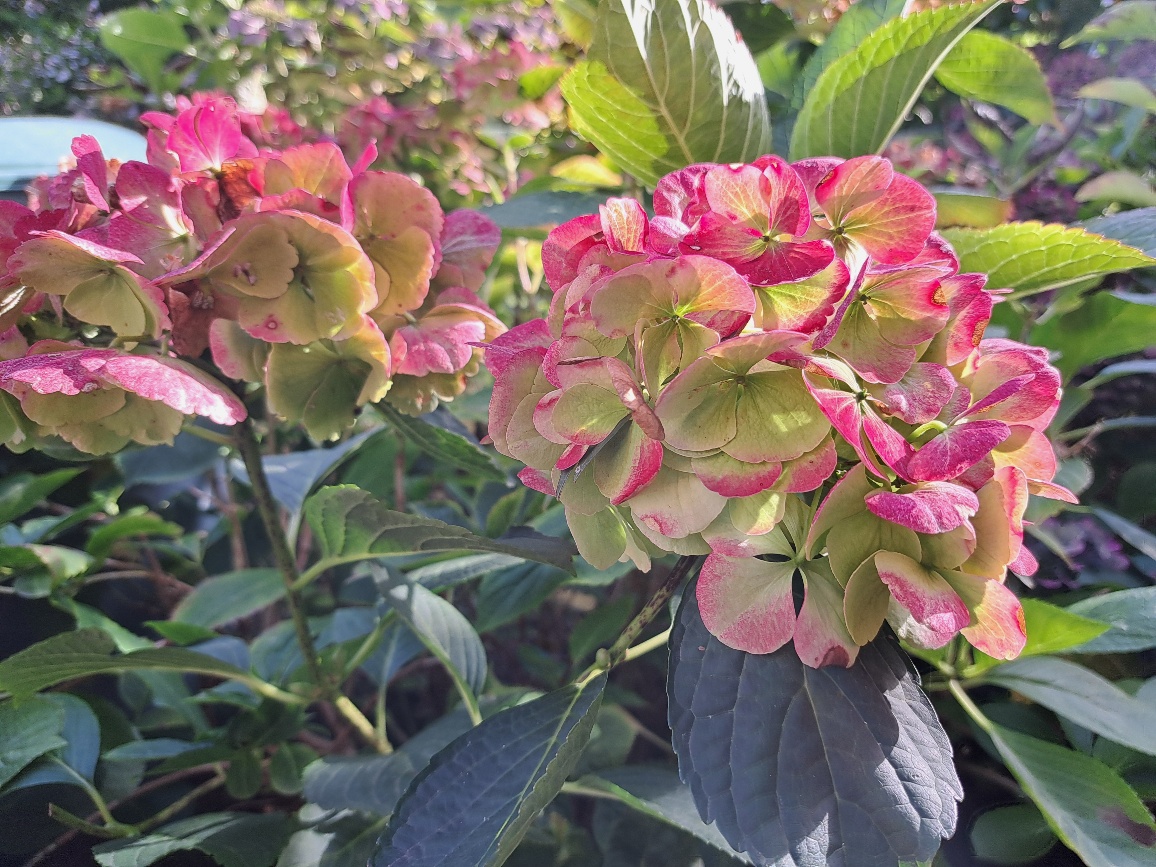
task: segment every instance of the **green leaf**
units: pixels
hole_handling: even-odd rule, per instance
[[[480,638],[467,618],[450,603],[418,584],[393,575],[385,570],[376,570],[375,579],[383,597],[432,654],[445,666],[456,683],[464,684],[475,697],[484,687],[487,675],[487,657]]]
[[[1082,229],[1035,222],[1014,222],[988,229],[948,229],[942,233],[956,251],[963,271],[989,274],[987,286],[992,289],[1012,289],[1015,297],[1061,288],[1094,277],[1156,264],[1153,260],[1138,250],[1111,239],[1091,234]]]
[[[1066,380],[1085,366],[1104,359],[1137,352],[1150,347],[1156,328],[1156,307],[1136,304],[1103,291],[1094,295],[1079,308],[1061,316],[1051,318],[1031,330],[1030,343],[1058,351],[1060,358],[1052,360]]]
[[[491,573],[484,577],[478,587],[477,606],[475,621],[478,631],[487,632],[507,623],[534,609],[567,580],[567,574],[555,568],[535,563],[522,563]]]
[[[402,414],[384,401],[376,406],[392,427],[407,440],[432,457],[443,463],[466,471],[476,478],[487,479],[503,482],[507,480],[507,475],[494,461],[491,455],[479,445],[461,434],[430,422],[436,418],[453,417],[443,410],[416,418]]]
[[[1126,171],[1108,171],[1082,185],[1075,193],[1075,200],[1081,202],[1118,202],[1132,206],[1156,206],[1156,190],[1139,174]]]
[[[577,624],[571,632],[568,643],[571,662],[576,665],[601,647],[609,646],[630,620],[637,605],[636,599],[631,595],[624,595],[607,603],[598,605]]]
[[[61,735],[64,724],[64,709],[49,700],[38,697],[30,701],[19,703],[8,701],[0,703],[0,788],[33,761],[43,755],[68,745]]]
[[[885,23],[896,18],[902,13],[905,4],[900,0],[861,0],[849,6],[823,41],[811,54],[794,84],[792,107],[797,112],[803,105],[806,98],[823,72],[837,60],[853,51],[872,33]]]
[[[1126,782],[1106,765],[1091,757],[991,724],[987,731],[1008,768],[1044,815],[1060,839],[1082,858],[1087,867],[1150,867],[1156,838],[1156,826],[1146,808]]]
[[[322,488],[306,502],[306,517],[322,548],[322,560],[313,570],[387,555],[428,551],[466,550],[500,553],[549,564],[573,574],[572,549],[560,540],[535,534],[511,538],[507,541],[486,539],[459,527],[440,521],[390,510],[364,490],[351,485]]]
[[[1156,536],[1132,522],[1103,507],[1095,506],[1091,509],[1095,515],[1124,541],[1149,557],[1156,559]]]
[[[1113,592],[1091,597],[1069,606],[1068,611],[1110,624],[1110,629],[1097,638],[1075,648],[1074,652],[1095,654],[1136,652],[1156,647],[1156,587],[1145,587]]]
[[[435,756],[429,766],[415,779],[397,807],[371,863],[373,867],[486,867],[503,864],[524,836],[535,816],[554,798],[577,763],[590,736],[606,684],[605,673],[580,684],[570,685],[530,702],[501,711],[464,734]]]
[[[988,31],[977,30],[966,34],[942,62],[934,75],[941,84],[962,97],[978,100],[1007,108],[1034,124],[1056,123],[1055,109],[1046,78],[1034,56],[1022,47],[1004,37]]]
[[[317,753],[304,744],[294,743],[283,743],[278,748],[270,761],[269,769],[271,786],[276,791],[283,794],[298,794],[302,791],[304,769],[317,758]]]
[[[391,754],[383,756],[329,757],[312,763],[306,768],[304,778],[304,795],[309,801],[327,809],[336,810],[352,809],[388,817],[414,779],[440,750],[471,729],[471,722],[464,710],[459,709],[438,720],[407,740]]]
[[[949,227],[991,228],[1007,221],[1015,210],[1010,201],[961,189],[933,189],[931,191],[936,201],[937,211],[937,228]]]
[[[92,849],[96,862],[104,867],[146,867],[173,853],[193,851],[202,852],[224,867],[266,867],[273,864],[288,840],[292,826],[290,817],[282,813],[273,812],[264,814],[244,813],[210,813],[171,823],[145,836],[100,844]]]
[[[544,64],[518,76],[519,94],[524,98],[530,100],[536,100],[541,98],[549,92],[565,72],[565,67],[559,64]]]
[[[1038,657],[1005,663],[992,669],[983,676],[985,680],[1021,694],[1073,722],[1114,741],[1150,755],[1156,755],[1156,706],[1138,700],[1095,672],[1066,660],[1049,657]]]
[[[1080,615],[1038,599],[1025,598],[1020,601],[1023,609],[1027,642],[1019,658],[1064,652],[1080,646],[1102,634],[1110,628],[1109,624]],[[1001,664],[1001,662],[976,650],[976,663],[966,671],[969,677]]]
[[[1103,217],[1099,217],[1080,224],[1084,229],[1107,238],[1116,238],[1120,242],[1134,247],[1150,257],[1156,257],[1156,207],[1152,208],[1138,208]]]
[[[795,26],[789,15],[777,6],[761,0],[724,0],[720,5],[752,55],[758,55],[778,42],[795,34]]]
[[[790,863],[783,855],[808,852],[872,853],[870,863],[880,865],[905,860],[928,860],[955,830],[957,803],[963,794],[952,764],[950,743],[894,637],[883,635],[861,648],[854,665],[811,668],[802,663],[793,644],[769,654],[750,654],[727,647],[707,630],[701,619],[693,585],[684,594],[671,636],[668,681],[669,719],[682,778],[690,785],[700,815],[715,821],[720,832],[736,850],[745,851],[758,863]]]
[[[108,15],[99,23],[99,32],[102,44],[143,80],[153,93],[162,93],[164,68],[169,58],[188,49],[189,43],[183,27],[184,19],[175,12],[134,8],[128,8]]]
[[[15,654],[0,662],[0,688],[19,700],[64,681],[97,674],[108,674],[140,669],[170,671],[251,681],[252,677],[241,669],[203,654],[180,648],[159,648],[140,650],[121,655],[114,655],[115,641],[99,629],[82,629],[56,635]]]
[[[869,35],[852,52],[845,54],[824,70],[803,103],[791,137],[790,153],[792,159],[831,155],[846,157],[881,152],[909,113],[932,74],[964,35],[989,13],[998,0],[983,3],[965,4],[917,12],[907,17],[889,20]]]
[[[562,80],[562,91],[569,105],[572,127],[620,166],[651,186],[663,175],[697,162],[746,162],[766,152],[770,145],[770,124],[762,85],[755,62],[722,11],[705,0],[605,0],[599,5],[593,41],[587,55]]]
[[[262,772],[260,759],[250,750],[242,750],[233,754],[229,760],[226,775],[226,789],[229,795],[238,800],[246,800],[253,797],[260,789]]]
[[[48,496],[80,473],[80,469],[64,469],[37,476],[26,473],[20,473],[9,477],[0,482],[0,525],[8,524],[30,511]]]
[[[516,233],[524,233],[534,230],[545,231],[576,217],[598,212],[598,207],[605,202],[605,196],[590,193],[559,190],[547,190],[522,193],[514,196],[502,203],[478,208],[480,212],[491,219],[504,230]]]
[[[1033,862],[1047,854],[1057,842],[1057,838],[1038,808],[1030,803],[989,809],[978,817],[971,829],[970,838],[973,849],[980,859],[1000,865],[1017,865]]]
[[[555,0],[551,5],[557,17],[562,30],[569,39],[577,45],[583,48],[588,48],[593,38],[596,19],[596,4],[590,0]]]
[[[680,781],[677,772],[664,767],[626,766],[583,777],[578,781],[579,786],[611,795],[623,803],[646,815],[688,832],[699,839],[747,864],[753,863],[748,856],[734,851],[726,841],[714,823],[708,824],[699,817],[690,788]]]
[[[1156,95],[1140,80],[1133,78],[1105,78],[1085,85],[1076,94],[1078,98],[1105,100],[1131,107],[1140,108],[1149,113],[1156,113]]]
[[[97,560],[103,561],[109,554],[114,544],[123,539],[135,537],[158,536],[170,538],[179,538],[184,532],[180,525],[164,520],[157,515],[143,510],[123,514],[97,528],[91,535],[85,547],[86,552]]]
[[[1156,2],[1152,0],[1123,0],[1116,3],[1097,16],[1078,33],[1063,42],[1061,47],[1065,48],[1081,43],[1106,41],[1127,42],[1150,40],[1156,40]]]
[[[286,592],[284,579],[278,570],[270,568],[254,568],[231,572],[204,579],[180,602],[171,614],[171,620],[211,629],[261,610],[283,598]]]

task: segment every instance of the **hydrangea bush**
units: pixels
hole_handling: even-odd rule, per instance
[[[301,423],[316,440],[334,439],[351,426],[361,407],[386,399],[403,413],[427,412],[458,395],[480,367],[480,343],[496,338],[506,328],[476,295],[501,237],[496,225],[473,211],[443,212],[434,196],[406,175],[366,169],[377,153],[371,144],[352,167],[333,143],[304,144],[280,150],[260,149],[244,134],[232,99],[208,97],[189,104],[175,115],[148,113],[148,163],[106,161],[95,139],[80,136],[72,145],[77,167],[34,186],[31,206],[0,202],[0,257],[3,442],[20,451],[58,437],[84,453],[107,454],[133,442],[146,446],[171,441],[189,415],[228,425],[243,420],[249,386],[263,385],[271,409],[287,422]]]
[[[850,665],[886,620],[915,647],[940,648],[961,632],[975,647],[997,658],[1013,659],[1025,645],[1024,620],[1018,598],[1002,585],[1008,570],[1029,576],[1037,566],[1022,540],[1028,493],[1074,501],[1071,492],[1052,482],[1057,460],[1043,431],[1059,406],[1060,379],[1043,350],[983,335],[999,295],[984,289],[985,275],[963,273],[950,246],[934,232],[935,200],[883,158],[785,160],[767,155],[745,165],[698,164],[666,176],[657,184],[652,218],[632,199],[611,199],[597,214],[564,223],[544,242],[543,261],[554,296],[549,318],[520,324],[490,344],[485,361],[496,378],[489,431],[498,450],[527,464],[519,478],[536,489],[560,497],[582,556],[601,569],[628,558],[644,571],[663,552],[707,556],[697,586],[700,611],[709,630],[732,649],[768,654],[791,640],[807,666]],[[806,591],[797,617],[792,586],[798,569]]]

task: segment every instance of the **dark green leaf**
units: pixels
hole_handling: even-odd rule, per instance
[[[470,719],[463,709],[447,715],[409,739],[390,755],[347,758],[326,758],[313,763],[306,768],[304,778],[304,795],[311,802],[328,809],[353,809],[381,816],[390,816],[401,797],[417,775],[427,766],[434,755],[471,728]]]
[[[1156,559],[1156,536],[1123,517],[1101,507],[1093,507],[1093,513],[1124,541],[1149,557]]]
[[[86,552],[99,561],[107,557],[115,543],[125,538],[159,536],[178,539],[184,532],[180,525],[167,521],[154,514],[143,511],[123,514],[96,529],[91,535],[85,547]]]
[[[528,192],[514,196],[500,204],[483,207],[478,209],[502,228],[510,231],[547,230],[576,217],[598,212],[598,207],[605,202],[605,196],[560,190]]]
[[[970,839],[976,855],[981,859],[1000,865],[1017,865],[1036,861],[1053,848],[1058,840],[1037,807],[1029,803],[996,808],[982,813],[975,822],[970,833]]]
[[[18,704],[12,701],[0,702],[0,788],[33,761],[46,753],[65,746],[67,742],[60,736],[64,723],[64,709],[57,704],[44,698],[38,698]]]
[[[408,441],[430,456],[447,465],[466,471],[476,478],[506,481],[507,475],[494,461],[491,455],[478,444],[460,433],[432,423],[426,418],[437,417],[436,413],[417,418],[400,413],[386,402],[376,405],[390,425]]]
[[[1017,222],[986,229],[948,229],[943,233],[958,254],[962,270],[989,274],[987,286],[993,289],[1012,289],[1017,296],[1061,288],[1087,279],[1156,263],[1139,251],[1112,239],[1089,233],[1082,229],[1035,222]]]
[[[771,3],[760,0],[725,0],[720,4],[750,52],[756,56],[781,40],[795,34],[794,23],[786,12]]]
[[[278,570],[269,568],[253,568],[226,573],[203,580],[180,602],[171,615],[172,620],[205,628],[212,629],[256,612],[283,598],[286,592],[285,581]]]
[[[1073,652],[1094,654],[1103,653],[1124,653],[1150,649],[1156,647],[1156,587],[1146,587],[1108,593],[1088,598],[1069,606],[1068,610],[1082,616],[1110,624],[1110,630],[1074,649]]]
[[[1051,657],[1039,657],[1009,662],[995,667],[983,676],[986,680],[1021,694],[1073,722],[1123,745],[1151,755],[1156,755],[1156,707],[1136,699],[1093,671],[1068,661]]]
[[[290,816],[275,812],[264,814],[242,813],[210,813],[171,823],[145,836],[100,844],[92,850],[97,862],[104,867],[146,867],[173,853],[192,851],[202,852],[224,867],[268,867],[273,864],[287,841],[291,831]]]
[[[599,5],[593,41],[585,60],[579,62],[562,81],[562,91],[570,106],[573,128],[621,167],[651,185],[663,175],[696,162],[746,162],[764,153],[770,146],[770,125],[761,81],[754,60],[722,12],[706,0],[605,0]]]
[[[799,110],[821,74],[837,60],[856,49],[868,36],[882,25],[901,14],[905,4],[900,0],[862,0],[852,4],[839,18],[832,30],[810,56],[794,84],[792,106],[795,111]]]
[[[396,809],[372,862],[373,867],[486,867],[500,864],[512,853],[538,812],[552,800],[577,762],[590,735],[607,680],[604,673],[580,685],[570,685],[535,700],[504,710],[467,732],[441,751],[413,782]]]
[[[184,30],[182,17],[174,12],[139,8],[130,8],[121,10],[105,17],[98,26],[102,44],[145,82],[154,93],[163,93],[162,78],[166,62],[175,55],[184,51],[189,43]]]
[[[752,863],[749,857],[733,850],[723,837],[716,825],[706,823],[700,818],[690,789],[680,781],[677,772],[663,767],[630,766],[604,771],[597,775],[588,775],[579,780],[580,786],[611,794],[625,804],[647,815],[686,831],[714,847],[747,864]]]
[[[19,699],[59,683],[81,677],[143,669],[163,670],[210,675],[223,678],[251,679],[247,672],[203,654],[180,648],[145,649],[122,655],[114,655],[115,643],[105,632],[95,629],[82,629],[56,635],[30,647],[0,662],[0,689]]]
[[[0,525],[7,524],[21,517],[36,506],[52,493],[79,474],[80,469],[64,469],[38,476],[22,473],[7,478],[0,482]]]
[[[521,536],[508,541],[490,540],[444,522],[390,510],[366,492],[354,486],[326,487],[310,498],[305,507],[305,514],[322,547],[324,565],[336,565],[388,555],[424,551],[469,550],[500,553],[550,564],[573,574],[572,549],[567,543],[538,534]]]
[[[569,637],[569,651],[571,662],[576,665],[600,647],[609,646],[628,623],[637,605],[635,598],[629,595],[624,595],[608,603],[598,605],[575,626]]]
[[[514,566],[521,563],[522,559],[502,554],[480,554],[458,557],[442,561],[415,569],[407,573],[408,579],[432,590],[439,590],[472,580],[502,568]]]
[[[938,81],[956,94],[1007,108],[1034,124],[1056,123],[1055,109],[1045,76],[1034,56],[1025,49],[1004,37],[988,31],[975,30],[966,34],[942,62],[935,73]]]
[[[179,646],[186,646],[212,639],[218,635],[214,630],[175,621],[146,621],[145,625],[152,629],[163,638]]]
[[[191,433],[181,432],[175,439],[172,445],[161,445],[140,449],[129,449],[117,455],[115,459],[122,469],[126,489],[141,484],[164,484],[182,481],[205,472],[221,460],[222,446]]]
[[[317,824],[293,835],[277,863],[277,867],[364,867],[372,856],[376,843],[387,823],[387,819],[351,811],[344,811],[331,818],[323,816]]]
[[[1140,250],[1151,257],[1156,257],[1156,207],[1148,207],[1118,213],[1089,220],[1081,224],[1087,231],[1108,237]]]
[[[1151,345],[1153,333],[1156,333],[1156,307],[1135,304],[1103,291],[1094,295],[1077,309],[1061,316],[1051,318],[1031,330],[1030,343],[1058,351],[1060,357],[1052,361],[1068,379],[1083,367],[1101,360],[1142,350]]]
[[[261,764],[257,756],[250,750],[235,752],[228,763],[226,778],[226,790],[231,797],[240,800],[246,800],[252,797],[261,789]]]
[[[1043,813],[1060,839],[1080,856],[1088,867],[1150,867],[1156,850],[1156,824],[1133,790],[1114,772],[1097,759],[994,725],[988,733],[1009,769]]]
[[[385,627],[381,640],[377,647],[361,667],[368,674],[381,686],[387,685],[402,667],[415,658],[425,650],[425,646],[407,625],[399,620],[394,620]]]
[[[86,779],[92,781],[100,755],[101,736],[99,720],[87,703],[78,697],[69,694],[61,693],[42,696],[62,709],[64,716],[61,736],[67,743],[57,754],[60,760]]]
[[[689,784],[702,817],[713,822],[735,849],[776,864],[822,864],[824,853],[855,853],[861,864],[931,859],[943,839],[954,833],[961,788],[952,765],[950,744],[895,639],[884,635],[862,648],[851,669],[835,665],[814,669],[803,665],[792,644],[765,656],[749,654],[724,646],[704,627],[692,587],[685,593],[672,634],[668,685],[669,717],[682,778]]]
[[[969,31],[994,7],[993,1],[967,4],[918,11],[904,18],[891,19],[865,37],[853,50],[837,59],[821,73],[803,103],[791,137],[790,153],[792,159],[831,155],[847,157],[880,152],[900,126],[941,61]]]
[[[484,576],[478,588],[476,626],[479,631],[486,632],[505,624],[534,609],[567,579],[567,574],[556,568],[537,563],[522,563]]]
[[[480,638],[468,619],[451,604],[427,589],[403,578],[394,577],[382,570],[377,576],[378,586],[384,598],[422,642],[447,668],[454,679],[459,680],[476,696],[484,687],[488,671],[486,654]]]
[[[1151,0],[1123,0],[1114,4],[1097,16],[1076,35],[1068,39],[1061,45],[1065,48],[1080,43],[1108,41],[1125,43],[1140,40],[1156,40],[1156,3]]]
[[[204,747],[205,743],[196,743],[168,738],[152,738],[146,740],[130,741],[106,752],[103,757],[103,761],[123,761],[154,760],[166,759],[196,749]]]

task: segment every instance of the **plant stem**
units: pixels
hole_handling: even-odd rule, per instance
[[[977,725],[986,733],[992,733],[992,723],[966,692],[959,680],[952,679],[948,683],[948,689],[954,697]]]
[[[271,490],[263,466],[261,450],[251,423],[248,419],[236,425],[235,444],[247,471],[255,502],[268,536],[275,562],[287,588],[286,599],[294,625],[297,640],[312,680],[324,698],[330,701],[342,716],[379,752],[388,752],[388,745],[380,743],[372,724],[325,673],[297,592],[300,575]]]
[[[143,833],[164,823],[204,795],[224,785],[227,777],[222,773],[218,773],[151,817],[138,824],[137,828]]]
[[[679,559],[662,584],[623,631],[609,649],[599,651],[593,664],[577,678],[576,683],[583,683],[589,678],[622,662],[637,658],[665,643],[669,636],[670,630],[634,646],[634,642],[642,631],[660,612],[676,591],[701,562],[702,556],[684,555]]]

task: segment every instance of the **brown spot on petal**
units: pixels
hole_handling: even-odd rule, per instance
[[[980,321],[975,325],[971,339],[972,347],[979,347],[986,329],[986,321]]]
[[[933,303],[943,306],[947,306],[947,297],[941,286],[939,286],[934,290],[933,297]]]

